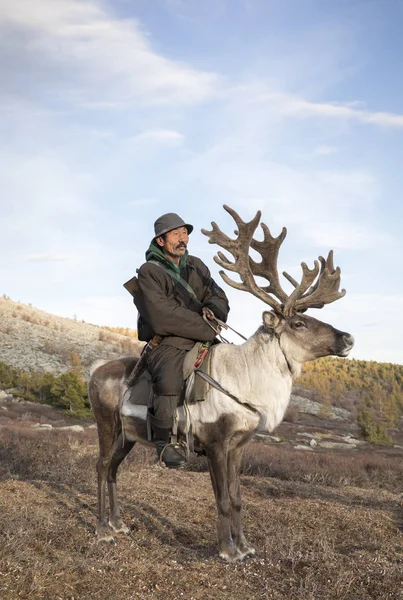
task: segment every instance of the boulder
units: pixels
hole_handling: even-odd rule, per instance
[[[292,393],[290,400],[290,407],[297,407],[300,412],[319,416],[325,409],[329,408],[329,418],[336,420],[348,420],[351,418],[351,414],[348,410],[332,406],[326,407],[322,404],[308,399]]]
[[[84,431],[84,427],[80,425],[70,425],[72,426],[67,426],[59,427],[58,430],[77,432],[82,432]]]
[[[369,443],[364,440],[361,440],[354,438],[350,435],[346,435],[348,436],[343,436],[341,439],[343,442],[352,445],[359,445],[366,444]]]
[[[283,441],[282,438],[275,436],[270,435],[265,433],[257,433],[256,435],[255,433],[255,438],[260,439],[263,441],[269,441],[275,443],[280,443]]]
[[[331,449],[353,449],[357,447],[356,444],[349,443],[331,442],[320,442],[319,446],[324,448]]]

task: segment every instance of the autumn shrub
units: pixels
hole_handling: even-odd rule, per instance
[[[138,345],[134,340],[130,339],[122,339],[120,343],[120,348],[122,353],[126,355],[136,354],[140,353],[138,351]]]
[[[48,338],[44,340],[42,347],[42,351],[48,354],[53,355],[56,351],[57,346],[56,345],[54,340]]]
[[[128,337],[135,338],[133,339],[138,339],[138,334],[137,330],[135,330],[125,327],[127,328],[121,327],[112,327],[104,326],[102,329]]]
[[[357,421],[364,439],[371,443],[392,445],[393,441],[388,433],[387,422],[376,421],[376,416],[369,410],[363,410],[358,415]]]
[[[98,337],[99,340],[108,343],[113,343],[117,341],[117,336],[114,334],[105,330],[101,329],[99,332]]]
[[[0,389],[15,389],[20,397],[28,401],[44,403],[59,407],[81,416],[87,416],[91,414],[86,383],[81,373],[73,370],[68,371],[60,375],[54,375],[50,373],[28,372],[8,366],[4,363],[0,362]]]
[[[306,483],[314,483],[334,487],[347,486],[345,485],[367,488],[380,488],[403,491],[403,465],[400,456],[392,457],[381,456],[364,450],[358,454],[348,454],[320,452],[314,452],[307,450],[296,450],[290,447],[270,445],[255,442],[247,446],[243,462],[243,474],[278,478],[282,480]]]

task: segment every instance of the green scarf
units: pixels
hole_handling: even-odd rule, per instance
[[[166,257],[161,248],[152,241],[146,253],[146,261],[159,266],[170,275],[174,283],[180,283],[193,297],[197,299],[197,297],[194,291],[188,283],[181,277],[180,272],[182,268],[186,266],[188,255],[188,251],[186,250],[184,255],[181,257],[179,266],[177,265]]]
[[[163,264],[167,271],[171,271],[176,274],[180,275],[180,270],[186,265],[188,256],[188,251],[186,250],[185,254],[181,257],[179,266],[167,258],[159,246],[152,241],[146,253],[146,261],[155,261]]]

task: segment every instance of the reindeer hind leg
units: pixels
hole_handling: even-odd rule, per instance
[[[118,468],[121,463],[133,447],[136,442],[125,439],[123,442],[122,435],[121,433],[115,442],[111,459],[109,465],[107,479],[110,507],[110,515],[109,524],[116,533],[129,533],[130,529],[126,526],[121,517],[117,494],[117,487],[116,480]]]
[[[98,486],[98,522],[96,530],[98,541],[103,542],[113,542],[114,539],[107,520],[106,511],[106,487],[107,473],[109,465],[110,456],[103,456],[101,452],[97,464]]]

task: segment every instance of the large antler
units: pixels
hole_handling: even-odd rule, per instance
[[[276,311],[282,313],[282,304],[286,301],[287,295],[281,288],[277,268],[277,260],[279,248],[286,235],[285,227],[278,238],[273,238],[267,226],[261,224],[264,231],[264,241],[260,242],[252,238],[259,223],[261,215],[259,210],[252,221],[245,223],[233,209],[224,204],[224,209],[232,216],[238,228],[234,233],[238,236],[234,241],[221,231],[215,222],[212,222],[212,232],[202,229],[202,233],[209,237],[209,243],[216,243],[233,255],[234,262],[230,261],[222,252],[218,252],[214,259],[221,267],[239,274],[241,279],[242,283],[231,280],[224,271],[220,271],[220,275],[228,285],[237,289],[249,292],[271,306]],[[249,250],[250,246],[262,255],[262,263],[257,263],[249,257]],[[259,287],[254,278],[254,275],[266,278],[270,285],[266,287]],[[275,295],[281,302],[276,301],[270,294]]]
[[[315,280],[319,271],[319,265],[316,260],[314,270],[309,270],[306,264],[302,262],[303,276],[301,283],[297,284],[288,274],[284,273],[287,278],[295,287],[295,289],[286,302],[284,309],[284,314],[288,316],[293,313],[298,312],[302,312],[310,308],[321,308],[325,305],[335,301],[347,294],[345,289],[339,290],[340,285],[341,271],[339,267],[334,268],[333,259],[333,250],[330,250],[326,261],[321,255],[319,258],[321,265],[319,276],[315,284],[311,285]]]
[[[309,308],[319,308],[344,296],[345,290],[339,291],[340,281],[340,269],[333,266],[333,251],[329,252],[328,258],[319,257],[321,268],[319,273],[319,263],[315,260],[313,269],[309,269],[306,263],[302,263],[302,278],[299,284],[286,272],[282,273],[295,288],[291,295],[287,295],[281,287],[277,267],[279,249],[286,236],[287,232],[285,226],[278,237],[273,237],[265,224],[261,224],[264,234],[263,241],[254,240],[253,236],[260,221],[261,215],[259,210],[251,222],[244,222],[232,208],[224,205],[224,209],[232,216],[238,228],[235,232],[237,239],[232,239],[222,232],[214,221],[212,232],[202,229],[202,233],[209,237],[209,243],[216,243],[233,255],[234,262],[230,261],[222,252],[218,252],[214,259],[224,269],[238,273],[242,282],[233,281],[223,270],[220,274],[226,283],[232,287],[251,293],[269,305],[277,312],[289,317],[297,312],[302,312]],[[261,262],[254,261],[249,255],[250,248],[258,252],[262,258]],[[264,287],[258,285],[255,280],[255,276],[264,278],[270,283]]]

